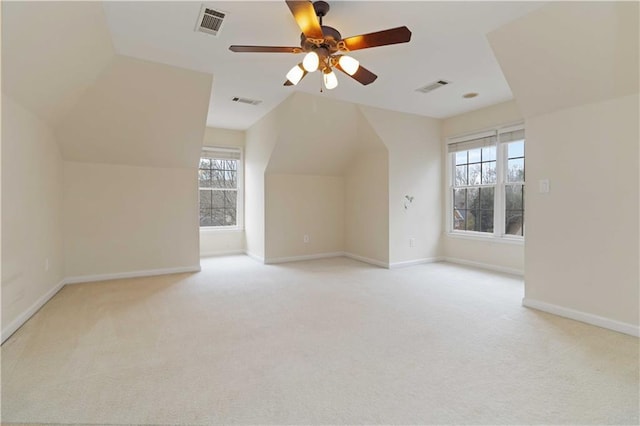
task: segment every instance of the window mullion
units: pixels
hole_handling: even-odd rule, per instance
[[[502,143],[498,139],[497,154],[497,162],[496,166],[497,178],[497,185],[494,203],[494,234],[499,237],[503,236],[505,233],[505,229],[504,225],[505,221],[505,176],[507,160],[506,159],[507,154],[506,151],[506,144]]]

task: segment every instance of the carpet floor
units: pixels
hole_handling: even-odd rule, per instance
[[[120,280],[66,286],[2,346],[2,423],[128,424],[639,424],[639,339],[522,307],[523,283],[521,278],[440,263],[390,271],[343,258],[264,266],[243,255],[204,259],[201,273]]]

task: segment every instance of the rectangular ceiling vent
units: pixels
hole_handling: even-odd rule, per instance
[[[450,81],[443,80],[439,80],[435,82],[422,87],[415,90],[422,93],[428,93],[439,88],[451,83]]]
[[[233,99],[232,97],[232,101],[240,103],[248,104],[253,105],[258,105],[263,101],[259,100],[255,100],[247,98],[238,97],[234,97]]]
[[[216,10],[205,4],[202,4],[201,9],[195,30],[201,32],[217,36],[221,30],[223,24],[228,13],[218,10]]]

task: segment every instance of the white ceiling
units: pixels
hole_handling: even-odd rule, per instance
[[[411,43],[355,51],[351,55],[380,77],[369,86],[363,86],[339,72],[339,86],[332,91],[325,91],[322,96],[393,110],[438,118],[448,117],[511,99],[512,94],[485,36],[489,32],[541,6],[543,2],[460,2],[330,1],[331,9],[323,24],[335,27],[346,37],[406,25],[413,33]],[[214,79],[207,122],[207,126],[234,129],[247,129],[295,90],[319,94],[321,79],[318,73],[308,75],[297,87],[282,87],[287,71],[302,59],[302,55],[270,53],[233,53],[227,49],[232,44],[288,46],[298,46],[300,31],[284,1],[252,1],[206,2],[214,8],[228,12],[222,31],[217,37],[194,31],[202,2],[104,2],[104,8],[116,53],[214,74]],[[451,84],[427,95],[414,90],[440,79],[450,80]],[[230,100],[236,96],[262,100],[262,104],[255,106],[235,103]],[[462,95],[468,92],[479,92],[479,97],[463,100]]]

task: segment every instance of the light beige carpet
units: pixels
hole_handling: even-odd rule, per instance
[[[402,424],[570,424],[639,424],[638,342],[636,338],[521,307],[522,279],[445,264],[431,264],[389,271],[342,258],[267,266],[243,256],[204,259],[202,273],[83,284],[66,287],[2,346],[2,422],[84,423],[89,424],[218,424],[223,423],[334,424],[389,423]]]

